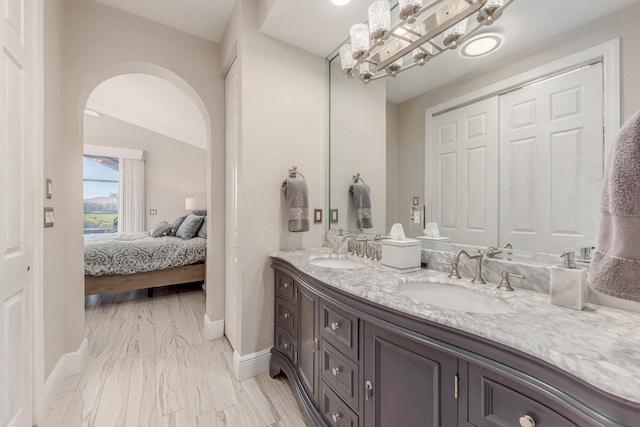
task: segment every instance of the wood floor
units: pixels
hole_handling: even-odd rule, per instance
[[[205,305],[205,295],[198,286],[156,288],[153,298],[148,298],[146,291],[134,291],[123,293],[86,297],[86,334],[89,345],[89,362],[81,374],[67,378],[41,426],[71,427],[78,426],[159,426],[236,426],[240,427],[267,426],[306,426],[286,378],[271,379],[267,373],[240,382],[236,381],[230,369],[232,350],[225,337],[212,342],[203,340],[202,327]]]

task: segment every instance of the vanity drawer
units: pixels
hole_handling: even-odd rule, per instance
[[[520,417],[530,417],[529,423],[538,427],[574,427],[578,426],[563,415],[541,402],[547,400],[532,390],[528,390],[521,385],[490,371],[471,364],[469,368],[469,421],[476,427],[503,427],[520,426]],[[552,401],[547,403],[552,406]]]
[[[331,391],[330,387],[323,381],[321,387],[320,411],[330,426],[349,427],[358,427],[358,417],[335,393]]]
[[[286,330],[293,336],[295,336],[296,328],[296,313],[295,306],[287,299],[277,297],[275,300],[275,320],[277,324],[281,326]]]
[[[294,356],[296,351],[294,338],[292,337],[290,333],[280,326],[275,326],[275,339],[274,346],[276,350],[286,355],[295,365],[296,361]]]
[[[322,338],[327,340],[339,350],[354,360],[358,360],[358,319],[357,317],[323,301],[321,311],[321,330]]]
[[[322,378],[348,405],[357,410],[359,405],[359,389],[358,385],[359,377],[359,368],[357,364],[343,355],[329,343],[323,340],[321,352],[321,374]]]
[[[294,279],[286,274],[282,272],[277,270],[276,272],[275,295],[278,296],[288,298],[292,301],[295,299],[295,290]]]

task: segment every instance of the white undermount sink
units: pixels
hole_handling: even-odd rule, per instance
[[[408,297],[416,302],[428,304],[452,310],[466,312],[485,314],[494,314],[507,313],[513,311],[509,305],[504,302],[493,297],[475,290],[451,285],[423,282],[407,283],[400,285],[398,289],[399,293]]]
[[[334,269],[356,269],[365,267],[365,263],[342,256],[332,256],[330,257],[320,257],[314,258],[309,261],[311,265],[322,267]]]

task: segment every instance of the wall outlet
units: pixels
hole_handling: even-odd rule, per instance
[[[157,215],[157,209],[150,209],[150,215]]]

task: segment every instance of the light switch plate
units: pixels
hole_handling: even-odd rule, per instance
[[[419,205],[419,198],[418,196],[414,196],[413,199],[413,206],[415,206]]]
[[[333,223],[338,223],[338,209],[331,209],[330,212],[330,222]]]
[[[150,209],[150,215],[157,215],[157,209]]]
[[[46,228],[55,226],[54,225],[54,211],[53,207],[44,207],[44,227]]]
[[[322,209],[314,209],[314,223],[317,224],[322,223]]]

